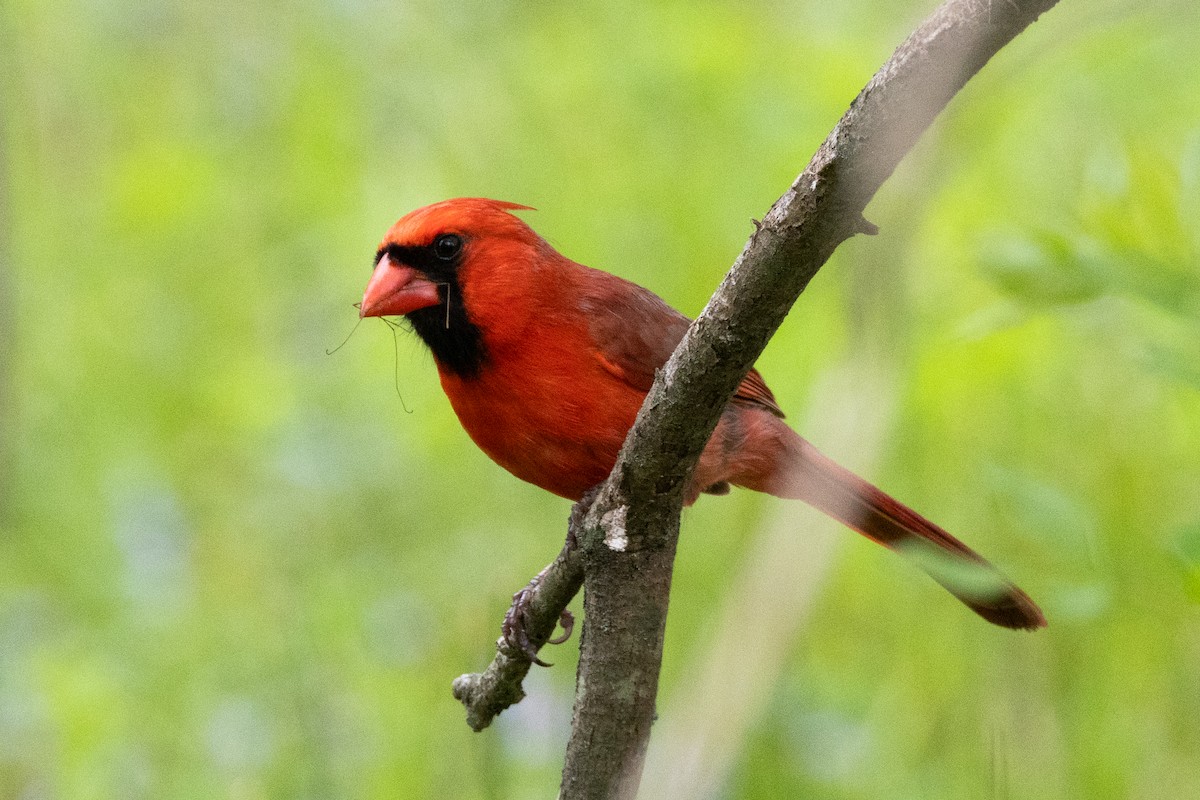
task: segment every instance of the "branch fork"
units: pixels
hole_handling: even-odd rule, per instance
[[[634,798],[652,722],[683,488],[727,401],[812,277],[841,243],[857,233],[874,234],[878,229],[862,216],[867,203],[954,95],[1001,49],[1058,0],[946,0],[913,32],[856,97],[803,172],[759,222],[731,270],[655,380],[613,470],[591,504],[576,504],[564,552],[518,595],[522,608],[516,612],[528,639],[502,637],[496,657],[484,673],[458,677],[453,690],[467,708],[469,725],[478,731],[524,694],[519,685],[572,597],[586,581],[584,623],[572,731],[564,766],[560,798]]]

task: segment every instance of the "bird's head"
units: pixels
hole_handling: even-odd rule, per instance
[[[409,213],[391,226],[376,253],[374,270],[363,295],[360,317],[405,315],[442,365],[460,373],[478,369],[487,356],[478,324],[492,313],[513,313],[512,297],[549,246],[511,211],[530,209],[524,205],[480,198],[458,198],[432,204]]]
[[[360,317],[406,315],[424,308],[441,305],[459,289],[468,273],[491,261],[491,252],[504,243],[528,244],[539,239],[526,224],[508,212],[516,210],[529,210],[529,206],[480,198],[459,198],[436,203],[416,210],[403,217],[389,229],[376,253],[374,271],[364,293]]]

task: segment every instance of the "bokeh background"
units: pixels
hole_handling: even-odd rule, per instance
[[[528,681],[529,698],[480,735],[469,731],[449,688],[454,676],[486,665],[508,597],[559,550],[569,504],[513,479],[480,454],[458,427],[420,342],[374,321],[351,330],[380,235],[407,210],[448,196],[485,195],[537,206],[526,218],[566,255],[646,284],[689,315],[697,313],[761,215],[796,175],[859,89],[933,2],[397,2],[197,3],[6,0],[0,13],[0,798],[518,798],[554,796],[569,723],[577,643],[560,646]],[[1052,626],[1030,636],[987,627],[906,562],[789,504],[745,493],[703,500],[685,515],[645,797],[734,798],[1176,798],[1200,796],[1200,52],[1200,7],[1191,1],[1064,3],[1006,49],[954,102],[867,210],[882,233],[846,243],[805,294],[759,363],[791,420],[818,445],[980,548],[1043,604]]]

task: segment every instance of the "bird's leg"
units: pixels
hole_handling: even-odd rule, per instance
[[[575,622],[573,614],[565,607],[582,583],[582,569],[577,563],[578,531],[599,487],[588,491],[572,509],[566,539],[562,550],[555,561],[539,572],[527,585],[513,595],[513,600],[502,624],[501,645],[512,651],[523,653],[531,662],[540,666],[552,666],[538,657],[538,651],[543,644],[562,644],[570,638]],[[565,582],[568,589],[556,619],[551,622],[553,610],[538,608],[549,602],[543,599],[543,584],[550,575],[557,577],[567,575]],[[556,623],[564,631],[561,635],[551,638]]]

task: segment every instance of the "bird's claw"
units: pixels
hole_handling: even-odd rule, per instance
[[[534,664],[548,668],[553,664],[543,661],[538,655],[539,646],[530,639],[528,630],[533,623],[531,608],[534,593],[539,581],[536,579],[513,595],[513,602],[502,623],[502,641],[510,650],[522,653]],[[573,632],[574,618],[570,611],[565,609],[560,613],[559,624],[563,630],[562,635],[545,640],[546,644],[561,644],[567,641]]]
[[[545,667],[553,666],[539,658],[538,651],[543,644],[562,644],[569,640],[573,631],[575,620],[571,612],[564,608],[560,613],[558,623],[563,632],[558,637],[548,638],[536,644],[530,638],[529,631],[534,625],[532,606],[536,591],[546,574],[578,547],[576,531],[582,526],[585,514],[602,486],[598,485],[585,493],[581,500],[573,506],[564,550],[555,562],[541,571],[524,587],[513,595],[512,603],[504,618],[502,625],[502,635],[498,645],[512,653],[522,653],[531,663]]]
[[[562,644],[569,640],[572,634],[575,620],[573,615],[569,610],[565,609],[560,613],[559,624],[563,632],[560,636],[548,639],[547,644],[557,645]]]
[[[511,650],[522,653],[533,663],[542,666],[551,666],[538,657],[538,648],[534,646],[529,637],[527,628],[530,623],[530,607],[534,589],[537,585],[536,580],[514,594],[512,604],[505,616],[502,625],[502,640]]]

